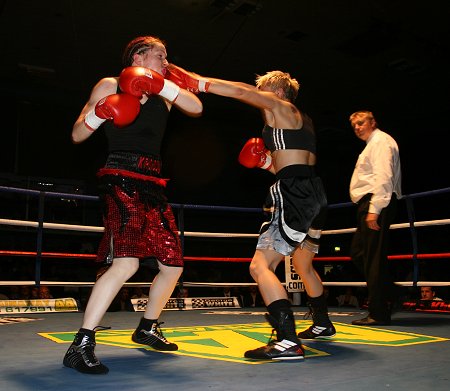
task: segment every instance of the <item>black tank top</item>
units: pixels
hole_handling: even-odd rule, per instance
[[[267,125],[263,128],[262,135],[266,147],[272,152],[279,150],[293,149],[306,150],[315,154],[316,152],[316,142],[315,133],[312,121],[307,115],[302,114],[303,122],[302,128],[298,129],[289,129],[273,128]]]
[[[108,121],[104,123],[104,128],[108,143],[108,152],[123,151],[129,151],[159,157],[162,141],[166,128],[169,112],[166,104],[163,99],[158,96],[152,95],[147,98],[149,99],[141,106],[140,112],[135,121],[128,126],[121,128],[115,127],[112,122]]]

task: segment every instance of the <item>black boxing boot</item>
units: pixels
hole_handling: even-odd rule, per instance
[[[150,320],[142,317],[139,325],[132,335],[133,342],[140,344],[147,345],[151,347],[156,350],[163,351],[174,351],[178,350],[178,346],[174,343],[169,342],[164,336],[160,327],[163,322],[157,322],[157,320]]]
[[[298,333],[298,337],[302,339],[330,339],[336,335],[336,331],[334,326],[330,320],[328,316],[328,309],[325,296],[322,294],[321,296],[314,298],[309,297],[308,304],[309,309],[312,316],[313,323],[314,324],[307,329],[303,331]]]
[[[268,306],[269,314],[265,314],[266,318],[273,328],[272,335],[276,332],[276,340],[271,337],[268,344],[259,348],[247,351],[244,355],[247,358],[262,360],[298,360],[304,358],[304,351],[300,341],[296,334],[294,317],[288,301],[283,299],[273,302]]]
[[[95,330],[80,328],[79,332],[76,334],[73,342],[65,354],[63,361],[63,365],[67,367],[72,368],[82,373],[91,374],[105,374],[109,372],[109,369],[99,361],[95,355],[94,350],[96,345],[95,338]]]

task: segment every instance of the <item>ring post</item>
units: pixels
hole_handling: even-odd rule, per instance
[[[45,196],[45,192],[39,192],[38,211],[38,218],[37,241],[36,257],[35,266],[35,282],[37,287],[41,286],[40,285],[41,275],[42,248],[43,229],[44,221],[44,216]]]
[[[415,220],[415,215],[413,203],[411,198],[405,195],[405,198],[407,209],[410,228],[413,249],[412,253],[413,265],[413,286],[417,288],[417,284],[419,277],[419,264],[417,255],[418,253],[418,249],[417,232],[414,224]]]

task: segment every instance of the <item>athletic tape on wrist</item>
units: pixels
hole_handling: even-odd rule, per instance
[[[171,81],[170,81],[166,79],[164,81],[164,85],[162,89],[159,93],[159,95],[163,97],[173,103],[178,96],[180,91],[180,87]]]
[[[261,166],[261,168],[266,170],[270,170],[270,169],[272,166],[272,159],[270,155],[266,154],[266,158],[265,162],[263,166]]]
[[[209,80],[207,79],[200,79],[199,82],[199,91],[202,92],[208,92],[208,91],[210,84]]]
[[[89,130],[94,131],[100,127],[106,120],[99,117],[95,114],[95,108],[87,113],[84,119],[84,122],[86,126]]]

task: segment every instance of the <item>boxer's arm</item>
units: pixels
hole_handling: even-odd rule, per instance
[[[273,110],[284,102],[273,92],[259,90],[254,86],[240,82],[236,82],[219,79],[209,79],[210,83],[208,92],[227,97],[233,98],[261,109]]]
[[[256,88],[255,86],[240,82],[229,81],[220,79],[208,78],[186,70],[173,64],[169,64],[167,70],[168,70],[167,77],[183,89],[186,89],[195,93],[204,92],[208,92],[227,97],[233,98],[254,106],[260,109],[274,110],[278,107],[287,104],[274,93],[269,91],[262,91]]]
[[[85,117],[84,121],[86,126],[91,130],[94,131],[100,127],[107,120],[112,121],[115,126],[119,128],[129,125],[136,119],[140,111],[140,102],[138,98],[129,94],[123,93],[119,94],[114,94],[106,96],[97,102],[94,109],[90,110]]]
[[[170,80],[176,84],[181,88],[189,91],[195,94],[198,94],[202,92],[208,92],[209,85],[209,81],[207,78],[203,78],[197,74],[188,71],[174,64],[168,64],[167,71],[165,77]]]
[[[172,81],[164,79],[163,76],[147,68],[139,67],[128,67],[123,70],[120,76],[119,82],[121,90],[139,97],[143,94],[156,94],[164,97],[169,108],[174,105],[186,114],[195,116],[202,113],[203,106],[200,100],[192,93],[186,90],[182,89]]]
[[[72,129],[71,137],[73,143],[77,144],[83,142],[93,134],[92,130],[86,126],[85,122],[85,118],[88,113],[95,108],[96,104],[103,98],[109,95],[116,93],[118,83],[116,78],[104,78],[97,83],[92,90],[90,97],[88,101],[83,108]]]
[[[193,93],[186,90],[180,89],[179,95],[175,101],[171,104],[184,113],[184,114],[195,117],[200,116],[203,110],[203,105],[199,98]]]

